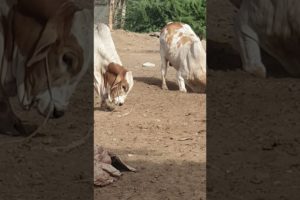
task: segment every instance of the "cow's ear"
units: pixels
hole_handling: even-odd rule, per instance
[[[122,72],[122,67],[121,66],[117,64],[112,62],[112,63],[109,64],[108,67],[107,71],[113,74],[118,75]]]
[[[58,37],[57,28],[56,24],[50,21],[49,21],[46,25],[39,38],[32,54],[32,55],[27,62],[27,67],[43,59],[47,56],[48,53],[52,44],[56,41]]]
[[[120,83],[122,80],[122,76],[120,74],[116,77],[115,84],[116,84]]]
[[[127,71],[125,75],[125,78],[129,84],[133,84],[133,76],[132,71]]]
[[[112,89],[116,88],[116,86],[117,88],[119,84],[122,80],[122,78],[120,74],[118,75],[117,75],[116,79],[115,79],[111,88]]]

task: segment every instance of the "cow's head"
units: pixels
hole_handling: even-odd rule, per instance
[[[25,64],[25,70],[21,68],[19,74],[23,74],[23,77],[17,78],[18,90],[18,96],[20,101],[23,106],[29,108],[35,104],[40,113],[44,116],[50,113],[51,117],[57,118],[62,116],[69,102],[71,96],[74,91],[76,86],[85,72],[92,63],[92,52],[88,49],[92,49],[92,27],[87,26],[94,19],[89,10],[79,10],[75,8],[73,4],[64,4],[57,12],[54,16],[49,19],[43,28],[36,42],[31,54],[27,56]]]
[[[108,94],[107,99],[109,102],[119,106],[123,105],[127,96],[131,90],[134,84],[132,72],[131,71],[127,71],[125,68],[118,64],[114,63],[110,63],[107,68],[107,70],[104,75],[104,81],[105,87],[108,91],[107,92]]]

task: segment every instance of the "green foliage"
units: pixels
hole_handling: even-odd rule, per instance
[[[160,31],[168,22],[173,21],[181,22],[189,24],[197,34],[201,37],[205,37],[206,27],[206,0],[128,0],[127,5],[126,17],[125,22],[125,29],[130,31],[139,32],[145,32]]]

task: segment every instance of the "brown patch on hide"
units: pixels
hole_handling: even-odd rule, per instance
[[[183,27],[183,24],[178,22],[173,22],[168,24],[162,29],[161,33],[162,33],[166,30],[167,31],[165,41],[166,39],[166,41],[169,46],[172,42],[173,38],[177,31],[179,29]]]
[[[21,54],[26,57],[27,56],[32,52],[35,45],[40,35],[43,28],[43,24],[40,24],[36,19],[26,16],[21,13],[14,7],[10,12],[7,20],[8,24],[7,33],[5,37],[6,43],[6,51],[7,59],[10,61],[14,60],[13,59],[13,53],[15,46],[16,45]]]
[[[180,43],[183,45],[189,42],[192,42],[192,39],[190,37],[184,36],[180,39]]]
[[[125,78],[126,73],[128,72],[125,68],[118,64],[114,63],[110,63],[108,66],[108,68],[104,76],[104,81],[105,87],[108,87],[108,85],[110,86],[111,94],[113,97],[117,95],[123,88],[126,93],[129,89],[129,84]]]
[[[178,42],[177,43],[177,48],[179,48],[187,43],[192,42],[192,39],[190,37],[186,36],[182,36]]]
[[[166,27],[168,34],[170,34],[183,27],[183,24],[179,22],[172,22],[174,23],[167,24]]]

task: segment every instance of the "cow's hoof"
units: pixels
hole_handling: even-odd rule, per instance
[[[255,77],[262,78],[266,78],[266,71],[265,67],[261,66],[252,66],[250,67],[245,67],[245,70],[249,73],[255,76]]]
[[[187,92],[186,88],[180,88],[179,91],[183,93],[187,93]]]
[[[101,103],[101,110],[106,111],[112,111],[116,109],[116,105],[113,103],[108,101],[110,100],[107,99]]]
[[[162,87],[162,90],[169,90],[167,86],[168,85],[162,85],[161,89]]]

